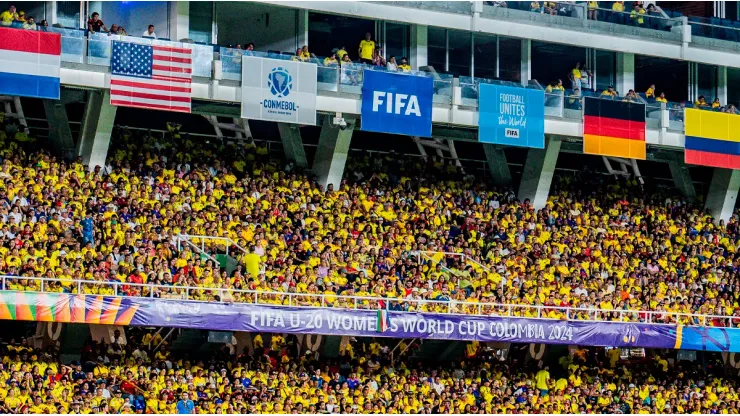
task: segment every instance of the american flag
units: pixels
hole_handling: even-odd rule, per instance
[[[165,46],[140,44],[127,42],[113,41],[111,59],[111,105],[184,112],[191,113],[191,82],[192,62],[190,49]]]

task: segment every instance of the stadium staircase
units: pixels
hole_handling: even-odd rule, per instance
[[[209,259],[216,263],[229,274],[233,272],[239,263],[237,259],[230,254],[234,254],[235,249],[243,255],[249,253],[246,249],[227,237],[217,237],[197,235],[189,235],[181,234],[177,236],[177,248],[179,252],[185,247],[189,247],[201,256],[201,260]],[[216,252],[219,247],[223,247],[223,252]]]

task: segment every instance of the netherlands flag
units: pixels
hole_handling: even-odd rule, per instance
[[[56,33],[6,28],[0,28],[0,95],[21,96],[51,99],[59,99],[60,89],[61,35]]]

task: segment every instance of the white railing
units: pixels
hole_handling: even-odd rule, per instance
[[[212,288],[171,285],[140,284],[112,281],[66,280],[47,278],[3,275],[2,280],[2,290],[15,290],[14,286],[25,280],[23,287],[17,290],[40,292],[83,294],[94,287],[108,289],[106,296],[201,301],[201,295],[209,294],[223,298],[227,295],[236,303],[262,304],[274,307],[317,307],[360,310],[376,310],[382,308],[399,312],[420,312],[472,316],[528,318],[558,320],[604,322],[610,321],[670,325],[740,327],[740,316],[727,316],[679,313],[663,311],[611,310],[538,305],[482,303],[452,300],[429,300],[406,298],[383,298],[379,297],[315,294]],[[555,318],[548,316],[553,311],[561,315]]]

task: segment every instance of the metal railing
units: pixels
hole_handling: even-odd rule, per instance
[[[740,316],[728,316],[701,314],[692,314],[662,311],[628,310],[608,310],[596,308],[583,308],[540,305],[487,303],[452,300],[433,300],[406,298],[396,298],[265,291],[210,287],[197,287],[173,285],[139,284],[115,281],[98,281],[46,278],[3,275],[2,280],[2,290],[10,290],[52,293],[84,294],[139,298],[155,298],[167,300],[184,300],[200,302],[218,302],[222,299],[229,299],[228,303],[241,303],[263,305],[274,307],[315,307],[356,310],[375,310],[383,308],[396,312],[420,312],[468,316],[532,318],[563,321],[626,322],[650,324],[725,327],[740,327]]]

